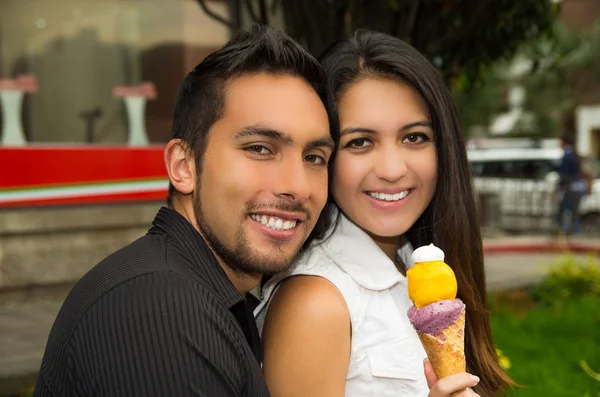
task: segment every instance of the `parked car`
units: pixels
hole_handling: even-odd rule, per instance
[[[558,179],[557,169],[564,151],[558,147],[542,148],[538,147],[488,148],[472,148],[468,149],[468,156],[475,178],[475,186],[480,198],[483,211],[483,225],[511,231],[547,231],[555,228],[554,216],[556,212],[557,204],[556,192]],[[583,223],[583,232],[587,234],[600,234],[600,166],[597,161],[587,158],[582,161],[595,177],[592,186],[592,193],[583,198],[580,207]]]

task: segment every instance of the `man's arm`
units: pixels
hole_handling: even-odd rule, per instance
[[[125,397],[134,395],[155,396],[241,396],[242,375],[238,372],[240,359],[239,348],[229,329],[218,321],[216,307],[211,308],[211,295],[201,296],[190,282],[173,273],[163,272],[148,275],[131,280],[115,289],[98,301],[82,320],[72,340],[71,350],[75,387],[84,395]]]

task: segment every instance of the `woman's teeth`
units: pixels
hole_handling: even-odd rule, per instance
[[[386,201],[398,201],[406,197],[410,192],[410,190],[406,190],[399,193],[394,194],[390,194],[374,192],[368,192],[369,195],[374,198],[379,200]]]
[[[260,223],[265,226],[275,230],[288,230],[294,228],[296,225],[296,220],[283,220],[277,217],[269,217],[262,215],[251,214],[250,217],[254,220]]]

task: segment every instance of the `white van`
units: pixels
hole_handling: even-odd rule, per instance
[[[541,145],[530,141],[513,141],[511,147],[498,147],[498,145],[484,145],[471,142],[467,153],[475,178],[475,186],[480,198],[483,214],[482,222],[484,226],[512,231],[547,231],[556,228],[554,220],[557,204],[555,195],[558,179],[557,169],[564,151],[558,146],[556,141],[548,141]],[[583,223],[583,233],[588,234],[600,234],[600,168],[597,162],[590,159],[584,159],[585,165],[595,177],[592,188],[592,194],[583,198],[580,207]]]

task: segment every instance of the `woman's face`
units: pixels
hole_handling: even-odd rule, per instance
[[[339,149],[335,162],[332,194],[339,207],[350,219],[369,234],[382,237],[401,236],[412,226],[428,206],[435,192],[437,175],[437,159],[431,120],[426,104],[417,92],[405,84],[389,79],[365,78],[351,85],[341,97],[339,103],[339,114],[341,131]]]

